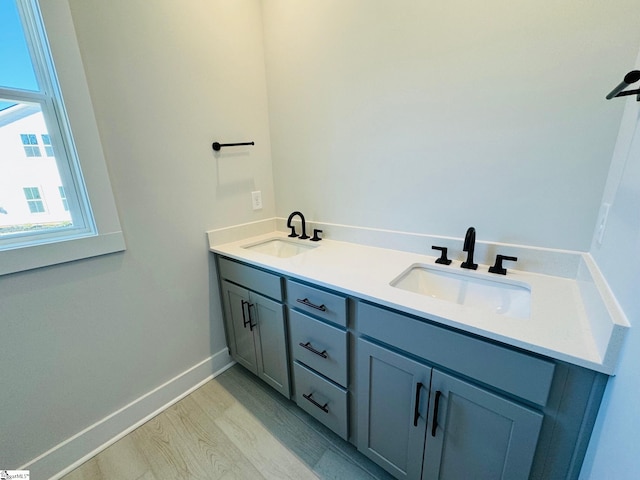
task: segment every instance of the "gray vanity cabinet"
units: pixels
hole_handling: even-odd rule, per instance
[[[358,393],[358,434],[357,445],[359,450],[399,479],[420,479],[425,441],[427,411],[431,368],[378,345],[359,338],[357,347],[358,353]]]
[[[434,369],[432,375],[426,443],[422,476],[423,480],[436,479],[446,480],[469,479],[500,479],[509,480],[528,479],[530,473],[543,419],[542,414],[484,389]]]
[[[496,479],[515,480],[528,478],[536,448],[543,417],[540,413],[376,344],[363,339],[358,339],[358,378],[362,380],[359,387],[358,449],[400,479]]]
[[[229,320],[229,331],[230,343],[229,347],[232,355],[235,360],[253,373],[257,375],[257,359],[253,328],[250,329],[246,323],[247,310],[246,306],[250,303],[249,291],[243,288],[226,281],[224,281],[222,287],[226,315]]]
[[[346,440],[349,436],[348,419],[348,364],[347,299],[343,296],[291,280],[287,280],[287,296],[289,309],[290,335],[294,382],[295,400],[297,405]]]
[[[284,307],[282,303],[252,290],[263,287],[267,293],[281,300],[281,279],[274,275],[220,258],[219,265],[222,279],[221,286],[229,349],[233,358],[283,395],[290,398],[290,385],[286,338],[286,329]],[[244,284],[231,283],[235,280]]]
[[[231,357],[342,437],[356,444],[358,449],[397,478],[411,480],[462,479],[545,480],[550,479],[577,480],[608,377],[603,374],[441,325],[425,317],[412,315],[216,255],[228,345]]]

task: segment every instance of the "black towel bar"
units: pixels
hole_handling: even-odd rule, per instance
[[[608,100],[613,98],[637,94],[637,101],[640,101],[640,89],[633,90],[623,91],[627,86],[640,80],[640,70],[635,70],[626,74],[623,81],[610,92],[606,97]]]
[[[215,151],[219,151],[223,147],[236,146],[255,145],[255,142],[251,141],[253,142],[236,143],[232,143],[222,144],[218,142],[214,142],[212,145],[213,150]]]

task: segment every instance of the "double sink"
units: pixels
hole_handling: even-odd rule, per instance
[[[487,275],[474,272],[461,272],[454,269],[418,263],[414,263],[388,283],[393,287],[446,302],[454,303],[472,309],[516,319],[529,319],[531,309],[531,289],[525,282],[518,282],[501,278],[497,279],[488,278]],[[281,238],[272,238],[261,242],[243,246],[244,249],[280,258],[289,258],[312,250],[320,246]]]

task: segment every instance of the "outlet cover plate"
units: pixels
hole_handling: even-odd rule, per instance
[[[252,206],[253,210],[259,210],[263,208],[262,200],[261,191],[253,191],[252,193],[251,191],[252,202]]]

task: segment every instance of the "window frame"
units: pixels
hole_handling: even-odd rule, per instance
[[[8,274],[121,251],[126,248],[99,134],[69,6],[67,0],[52,2],[41,0],[18,0],[19,9],[29,14],[31,8],[40,13],[46,32],[40,32],[47,39],[60,90],[58,94],[65,106],[71,138],[70,148],[75,149],[82,175],[77,177],[84,179],[84,185],[72,184],[82,193],[93,216],[93,232],[82,237],[57,238],[55,233],[40,236],[33,243],[10,249],[0,251],[0,275]],[[44,105],[48,99],[39,104],[51,109],[53,115],[60,115],[53,104]],[[26,39],[31,46],[32,38]],[[25,101],[34,102],[31,97]],[[53,144],[58,144],[53,137]]]

